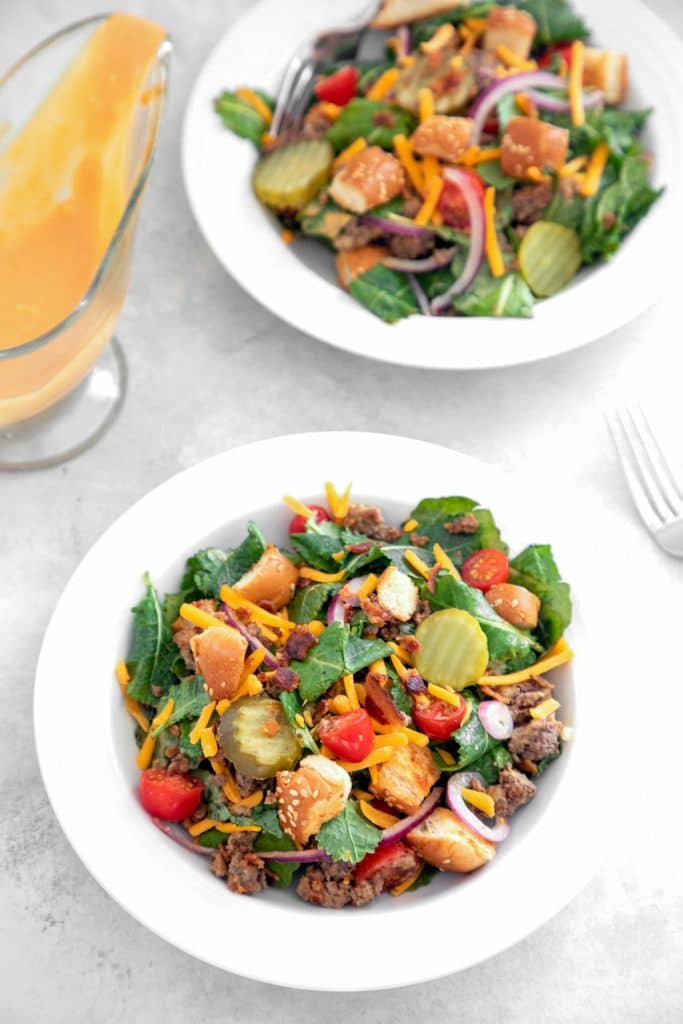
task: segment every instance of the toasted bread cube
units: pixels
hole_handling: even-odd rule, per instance
[[[530,54],[537,27],[535,19],[527,12],[510,7],[494,7],[488,14],[483,43],[484,50],[495,52],[498,46],[504,46],[521,59],[526,60]]]
[[[298,570],[274,545],[269,545],[261,557],[234,585],[233,589],[241,594],[248,600],[256,604],[266,603],[275,611],[285,606],[292,597],[298,578]]]
[[[403,191],[405,183],[405,175],[401,163],[393,156],[377,146],[372,146],[363,150],[344,164],[334,177],[329,189],[330,195],[341,207],[357,214],[363,214],[372,208],[390,200]]]
[[[502,140],[500,163],[503,171],[512,178],[525,179],[530,168],[559,170],[566,161],[569,144],[569,131],[535,118],[523,117],[515,117],[510,120]]]
[[[239,687],[247,649],[247,641],[239,631],[229,626],[215,626],[204,630],[190,638],[190,645],[197,669],[204,679],[204,686],[212,700],[232,699]]]
[[[486,600],[499,615],[511,624],[524,630],[535,629],[538,623],[538,615],[541,603],[537,596],[524,587],[508,583],[501,583],[492,585],[485,594]]]
[[[351,791],[351,778],[345,770],[329,759],[318,755],[311,755],[301,761],[296,771],[281,771],[277,773],[275,795],[277,802],[279,819],[283,830],[297,843],[305,844],[311,836],[316,834],[325,822],[334,818],[342,811]]]
[[[496,851],[495,844],[482,839],[464,825],[451,810],[444,807],[438,807],[422,822],[406,836],[406,843],[429,864],[443,871],[466,873],[473,871],[494,858]]]
[[[446,162],[453,163],[465,153],[469,147],[472,133],[473,123],[472,119],[463,117],[455,117],[436,114],[425,121],[414,132],[411,140],[414,151],[422,156],[430,155]]]
[[[614,51],[585,47],[583,84],[598,89],[603,92],[607,104],[618,105],[624,102],[628,87],[628,59],[625,54]]]
[[[376,589],[377,598],[381,606],[391,613],[394,619],[401,622],[407,622],[413,615],[417,607],[419,592],[413,580],[407,575],[394,566],[389,566],[380,576]]]
[[[402,747],[398,747],[389,759],[377,767],[376,782],[370,783],[370,791],[390,805],[407,814],[414,814],[426,798],[440,774],[435,765],[429,748],[410,743]]]

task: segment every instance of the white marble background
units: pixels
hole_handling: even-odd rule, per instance
[[[636,524],[604,425],[604,408],[623,391],[649,391],[654,405],[674,411],[683,368],[679,311],[675,297],[590,349],[531,367],[466,375],[412,371],[357,360],[300,335],[259,307],[224,274],[198,234],[184,198],[179,161],[180,120],[190,85],[217,35],[249,5],[243,0],[120,0],[120,5],[166,23],[175,40],[171,101],[153,179],[142,213],[132,286],[120,328],[132,375],[124,412],[100,445],[68,465],[41,473],[0,476],[0,1019],[3,1024],[117,1024],[124,1021],[287,1022],[348,1017],[371,1024],[408,1024],[415,1019],[612,1024],[673,1024],[683,1019],[683,890],[679,786],[680,705],[681,566],[658,551]],[[627,809],[616,851],[567,909],[529,939],[484,965],[428,985],[382,994],[343,996],[286,992],[240,979],[194,961],[148,933],[113,903],[91,879],[67,844],[46,801],[32,745],[31,706],[34,669],[43,631],[64,583],[93,541],[130,503],[174,472],[222,449],[275,434],[327,428],[384,430],[451,445],[506,468],[535,474],[585,509],[610,513],[612,537],[632,564],[633,593],[616,595],[604,579],[605,600],[622,602],[623,634],[605,641],[632,650],[633,673],[642,679],[642,737],[624,743],[623,766],[597,766],[595,798],[605,802],[605,828],[611,832],[610,791],[627,787]],[[100,9],[92,0],[0,0],[0,67],[56,28]],[[683,36],[682,0],[648,1]],[[623,700],[622,678],[595,679]],[[247,399],[259,377],[259,412]],[[600,536],[585,539],[599,551]]]

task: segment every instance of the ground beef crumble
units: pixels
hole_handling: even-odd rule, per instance
[[[451,534],[474,534],[479,528],[479,523],[473,513],[469,512],[457,517],[453,521],[444,523],[444,529]]]
[[[251,895],[266,889],[267,883],[264,861],[253,851],[254,833],[241,832],[231,835],[228,840],[217,848],[210,868],[217,877],[226,879],[228,888],[235,893]]]
[[[310,649],[318,642],[316,636],[303,626],[297,626],[292,632],[281,650],[283,655],[282,661],[286,664],[291,660],[303,661]]]
[[[501,770],[498,783],[489,787],[487,791],[494,800],[495,804],[495,812],[497,816],[509,817],[519,808],[531,800],[536,793],[536,785],[525,775],[508,764]]]
[[[297,895],[304,900],[318,906],[334,909],[339,909],[348,905],[361,906],[370,902],[381,893],[384,887],[383,879],[379,876],[356,885],[353,880],[354,866],[341,862],[308,866],[297,885]]]
[[[514,725],[521,725],[530,719],[529,710],[548,698],[552,694],[553,685],[541,677],[532,677],[528,680],[514,685],[496,687],[497,693],[509,707],[513,717]]]
[[[543,212],[553,199],[553,190],[551,186],[541,183],[526,185],[514,190],[512,198],[512,222],[523,225],[531,225],[540,220]]]
[[[399,528],[386,525],[381,509],[375,506],[367,506],[360,504],[352,504],[345,517],[343,525],[349,529],[363,534],[373,539],[387,542],[396,540],[402,535]]]
[[[536,764],[545,758],[556,755],[559,751],[559,740],[561,724],[552,717],[538,720],[533,719],[524,725],[517,726],[514,730],[508,744],[508,749],[518,763],[527,761]]]

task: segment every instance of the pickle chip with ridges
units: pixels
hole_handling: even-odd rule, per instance
[[[331,146],[326,140],[310,139],[285,144],[260,159],[254,171],[252,182],[254,190],[260,201],[276,211],[300,210],[317,194],[330,178],[334,154]]]
[[[457,609],[444,609],[431,615],[418,626],[415,636],[421,646],[415,655],[415,667],[425,681],[456,690],[461,690],[478,680],[485,672],[488,662],[488,649],[486,637],[477,620],[467,612]]]
[[[579,238],[573,229],[552,222],[538,221],[528,229],[521,244],[518,255],[521,273],[532,291],[539,297],[548,297],[560,291],[574,278],[582,263],[582,254]]]

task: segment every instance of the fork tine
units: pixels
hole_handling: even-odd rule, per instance
[[[619,419],[631,452],[636,471],[642,486],[650,502],[662,523],[672,518],[672,513],[661,492],[656,478],[651,469],[647,455],[643,447],[631,413],[628,407],[618,410]]]
[[[622,467],[628,487],[637,510],[646,527],[652,532],[657,530],[663,525],[631,465],[632,454],[622,427],[620,418],[615,411],[608,414],[608,422],[613,439]]]
[[[298,53],[292,56],[285,71],[278,93],[275,111],[271,125],[271,133],[275,136],[279,134],[283,127],[291,100],[301,73],[307,62],[302,59]]]
[[[287,110],[283,119],[283,126],[285,130],[298,128],[300,119],[303,115],[310,94],[310,90],[316,66],[310,61],[304,64],[297,79],[288,104]]]
[[[640,435],[643,446],[647,452],[651,463],[658,473],[661,488],[673,512],[678,515],[683,513],[683,495],[674,475],[650,424],[642,408],[639,403],[635,403],[634,408],[638,415],[637,419],[632,409],[631,414],[637,426],[640,420]]]

